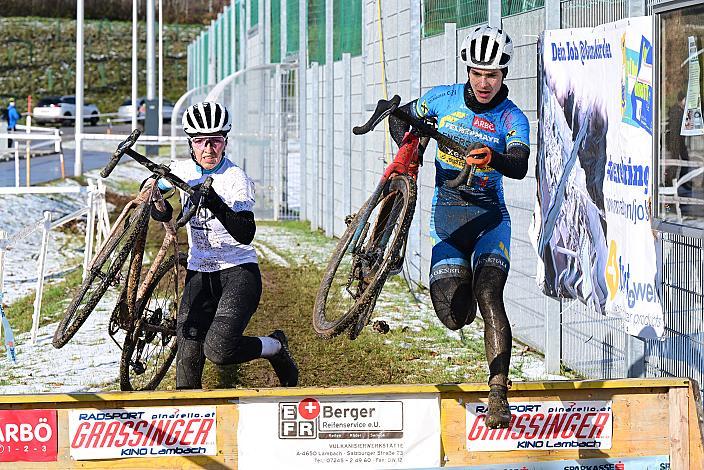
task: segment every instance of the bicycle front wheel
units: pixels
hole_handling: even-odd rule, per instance
[[[131,251],[137,236],[145,229],[148,222],[149,210],[149,204],[145,203],[140,205],[124,218],[118,227],[114,229],[111,237],[107,239],[101,250],[97,255],[80,287],[75,293],[67,309],[54,334],[52,343],[55,348],[61,348],[74,336],[87,319],[110,286],[114,286],[122,282],[120,271]]]
[[[132,329],[127,331],[123,346],[120,367],[120,382],[122,391],[154,390],[166,374],[175,357],[177,349],[176,339],[176,323],[181,293],[185,282],[187,261],[185,254],[181,254],[177,261],[175,255],[169,258],[160,265],[154,277],[145,290],[145,296],[137,301],[136,314],[137,321]]]
[[[416,185],[414,180],[406,175],[399,175],[388,180],[379,196],[370,198],[351,221],[336,247],[329,261],[317,293],[313,315],[313,325],[316,333],[325,338],[331,338],[338,335],[362,316],[367,317],[373,310],[376,300],[391,269],[398,261],[414,213],[416,198]],[[351,340],[357,337],[361,328],[350,333]]]

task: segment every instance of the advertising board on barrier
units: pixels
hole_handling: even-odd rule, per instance
[[[361,398],[351,397],[320,397],[267,399],[261,398],[242,398],[239,403],[238,444],[238,468],[242,470],[266,468],[309,469],[338,468],[343,465],[347,468],[414,468],[426,466],[440,466],[440,417],[439,400],[437,396],[384,395]]]
[[[669,456],[665,455],[659,456],[636,457],[622,458],[602,458],[571,460],[561,460],[538,462],[528,462],[500,464],[494,464],[475,466],[453,467],[453,470],[565,470],[669,470],[670,466],[669,460]],[[435,469],[426,468],[421,470],[440,470],[439,468]]]
[[[487,405],[483,403],[466,403],[466,446],[468,451],[549,450],[580,449],[610,449],[612,444],[613,423],[612,402],[608,401],[577,401],[567,402],[555,401],[533,402],[517,402],[510,405],[512,416],[511,426],[506,429],[488,429],[485,424]]]
[[[21,461],[38,462],[57,461],[57,410],[0,410],[0,462],[14,462]]]
[[[113,458],[216,455],[216,410],[214,406],[190,406],[181,408],[169,407],[109,409],[85,409],[69,411],[69,432],[70,456],[76,460],[105,459]]]

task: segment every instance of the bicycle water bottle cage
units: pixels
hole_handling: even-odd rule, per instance
[[[379,100],[372,116],[364,125],[354,127],[352,132],[356,135],[362,135],[371,131],[377,125],[397,109],[401,99],[399,95],[395,95],[391,100]]]

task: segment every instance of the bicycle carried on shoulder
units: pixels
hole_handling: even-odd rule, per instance
[[[156,164],[131,148],[141,133],[136,129],[118,148],[109,162],[101,172],[103,178],[108,177],[123,156],[128,155],[153,173],[144,183],[137,197],[127,203],[115,222],[110,234],[100,248],[90,264],[84,280],[72,300],[54,335],[52,344],[59,349],[71,339],[85,322],[109,288],[121,290],[110,317],[108,331],[111,337],[122,350],[120,365],[120,385],[122,390],[154,390],[167,372],[176,354],[176,319],[185,277],[186,256],[179,248],[177,230],[185,225],[200,207],[200,202],[210,189],[213,180],[209,177],[197,191],[171,173],[168,166]],[[173,210],[158,188],[158,181],[163,178],[189,195],[190,204],[178,220],[172,221]],[[150,218],[161,224],[165,231],[164,241],[148,267],[143,266]],[[125,331],[125,336],[121,347],[117,337],[119,331]]]
[[[408,233],[415,210],[417,188],[415,179],[407,174],[397,174],[387,178],[382,178],[374,191],[357,213],[346,217],[347,228],[339,240],[329,260],[318,290],[314,306],[313,325],[317,334],[324,338],[332,338],[348,330],[349,339],[356,339],[369,321],[379,295],[388,276],[400,272],[402,268]],[[411,125],[414,133],[420,137],[420,143],[411,163],[422,164],[423,153],[430,139],[434,139],[446,150],[464,158],[468,154],[465,147],[437,131],[434,126],[399,109],[400,98],[397,94],[390,100],[379,100],[372,116],[366,123],[353,129],[354,135],[362,135],[371,131],[390,114]],[[465,165],[459,175],[446,185],[453,188],[469,185],[475,171],[475,165]]]

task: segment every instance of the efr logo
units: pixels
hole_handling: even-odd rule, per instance
[[[320,402],[314,398],[306,398],[297,403],[279,403],[279,439],[315,439],[317,436],[317,424],[316,420],[320,413],[321,407]]]

